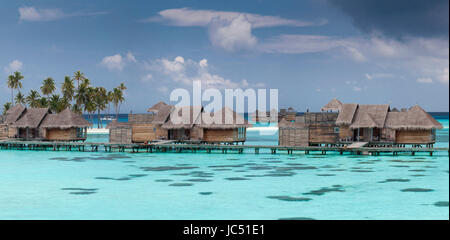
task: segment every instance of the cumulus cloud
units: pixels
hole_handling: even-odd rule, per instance
[[[134,55],[130,52],[128,52],[123,58],[121,54],[117,54],[110,56],[105,56],[99,64],[111,70],[115,70],[122,71],[127,64],[132,63],[137,63],[137,61]]]
[[[130,52],[128,52],[126,56],[126,57],[128,61],[136,63],[137,61],[134,55]]]
[[[118,54],[111,56],[107,56],[102,59],[101,64],[110,70],[119,70],[119,71],[123,70],[125,63],[121,55],[119,54]]]
[[[214,10],[195,10],[187,8],[181,8],[177,9],[169,9],[158,12],[158,16],[142,20],[145,22],[165,22],[170,25],[183,27],[190,26],[207,27],[210,40],[213,46],[229,51],[233,51],[254,48],[258,41],[252,33],[252,29],[257,28],[283,26],[292,26],[296,27],[315,26],[326,24],[326,20],[322,20],[314,22],[287,19],[275,16],[267,16],[242,12],[212,11]]]
[[[69,17],[84,16],[88,16],[101,15],[108,14],[108,12],[86,12],[82,11],[78,12],[68,13],[63,12],[61,9],[55,8],[38,8],[31,6],[26,6],[18,8],[19,14],[19,21],[52,21],[60,19]]]
[[[11,74],[15,72],[16,71],[18,71],[22,70],[23,66],[23,63],[21,61],[17,60],[14,60],[8,64],[9,65],[5,67],[4,70],[6,74]]]
[[[180,8],[176,9],[167,9],[159,12],[158,16],[145,19],[141,21],[148,22],[166,22],[171,25],[178,26],[193,26],[206,27],[214,20],[218,19],[224,21],[231,22],[235,19],[241,16],[245,17],[254,28],[284,26],[293,26],[300,27],[322,25],[326,24],[327,20],[320,20],[315,22],[287,19],[276,16],[269,16],[240,12],[223,11],[205,10],[196,10],[188,8]]]
[[[257,43],[257,39],[252,34],[252,25],[244,15],[240,15],[229,22],[221,19],[216,19],[212,21],[209,27],[209,35],[212,45],[218,47],[222,48],[229,51],[233,51],[241,49],[248,49],[253,47]]]
[[[164,58],[153,61],[145,64],[146,65],[146,69],[162,75],[164,77],[176,83],[180,83],[187,86],[191,86],[194,81],[200,81],[205,88],[216,88],[220,89],[229,88],[245,88],[251,86],[245,79],[240,82],[233,81],[211,72],[208,68],[208,59],[203,59],[197,62],[191,59],[186,59],[180,56],[178,56],[172,60]]]

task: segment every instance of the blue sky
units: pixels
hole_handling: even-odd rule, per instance
[[[448,111],[449,87],[448,1],[388,1],[326,0],[280,1],[95,1],[19,0],[15,1],[3,1],[0,10],[0,77],[5,80],[0,83],[0,104],[10,100],[10,91],[6,85],[7,76],[16,69],[24,74],[22,93],[39,87],[43,79],[50,76],[61,83],[66,75],[72,76],[79,69],[96,85],[112,88],[124,82],[128,88],[122,112],[143,112],[159,100],[168,101],[170,90],[181,87],[190,89],[192,80],[201,80],[206,87],[227,88],[279,88],[279,107],[293,107],[299,111],[317,111],[334,96],[344,102],[367,103],[389,103],[394,107],[408,107],[418,103],[428,111]]]

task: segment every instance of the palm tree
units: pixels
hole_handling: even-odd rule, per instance
[[[43,95],[46,95],[47,97],[53,93],[56,89],[55,85],[55,81],[50,77],[46,78],[48,79],[43,80],[43,82],[41,88],[40,88]]]
[[[51,111],[57,113],[58,113],[65,109],[65,106],[64,99],[60,98],[60,96],[55,94],[53,94],[50,98],[48,102],[48,105]]]
[[[121,83],[118,88],[122,91],[124,91],[128,88],[123,84],[125,83]]]
[[[113,101],[114,95],[113,91],[108,91],[107,95],[108,113],[107,113],[109,117],[110,113],[110,106]]]
[[[41,105],[39,104],[40,94],[35,90],[31,90],[29,94],[26,98],[26,102],[27,102],[29,107],[34,108],[38,107]]]
[[[21,81],[24,77],[23,76],[20,72],[16,71],[13,75],[10,75],[9,74],[7,83],[9,88],[11,88],[12,92],[11,98],[11,102],[14,106],[14,89],[18,89],[22,88],[22,84]]]
[[[65,79],[63,85],[62,83],[62,87],[61,91],[63,95],[63,99],[70,105],[71,101],[72,102],[75,92],[75,88],[73,82],[73,81],[69,76],[65,76]]]
[[[96,107],[98,119],[98,128],[100,128],[101,119],[100,116],[100,112],[106,109],[106,108],[108,101],[108,97],[106,89],[102,87],[97,87],[99,88],[95,88],[94,97],[94,102]]]
[[[82,81],[86,78],[85,77],[84,73],[82,73],[79,71],[78,71],[74,73],[73,80],[76,80],[77,82],[77,87],[81,86],[80,85],[80,81]]]
[[[25,96],[19,91],[15,97],[15,102],[20,104],[25,105],[26,101]]]
[[[41,108],[47,108],[48,106],[48,99],[44,97],[40,97],[42,98],[38,99],[38,107]]]
[[[118,88],[114,88],[113,91],[113,102],[116,112],[116,119],[118,119],[118,117],[120,109],[120,104],[124,101],[123,92]]]
[[[96,93],[95,92],[96,89],[92,87],[88,87],[87,90],[86,97],[86,101],[84,105],[86,113],[87,111],[89,115],[89,119],[91,120],[91,124],[93,125],[93,119],[92,114],[95,113],[96,109],[95,98]]]
[[[82,83],[77,89],[75,92],[75,96],[74,96],[76,107],[77,110],[81,110],[82,112],[86,109],[86,105],[89,101],[89,96],[88,94],[90,82],[88,79],[84,79]]]
[[[11,102],[8,102],[4,104],[3,107],[3,111],[2,115],[6,115],[7,112],[10,108],[11,110],[12,104]]]

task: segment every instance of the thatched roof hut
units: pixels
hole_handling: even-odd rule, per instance
[[[428,113],[419,106],[417,105],[412,107],[406,112],[388,112],[385,127],[396,130],[422,130],[441,129],[444,127],[437,121]]]
[[[358,105],[354,118],[353,122],[350,126],[351,129],[364,128],[382,128],[384,127],[388,111],[389,111],[389,107],[388,103],[383,105]]]
[[[74,112],[67,108],[61,112],[56,114],[48,114],[44,119],[42,122],[41,127],[44,128],[56,128],[61,129],[76,128],[80,128],[89,127],[90,125],[88,121],[86,120],[79,114],[74,113]]]
[[[333,98],[330,102],[323,107],[322,106],[321,111],[340,111],[340,110],[342,106],[342,102],[341,102],[335,98]]]
[[[190,129],[192,128],[194,124],[200,124],[200,118],[201,114],[203,111],[203,107],[201,106],[185,106],[183,107],[174,107],[170,113],[169,120],[162,125],[162,128],[170,130],[171,129]]]
[[[209,129],[228,129],[245,128],[253,126],[242,116],[231,109],[227,107],[224,107],[220,110],[212,113],[210,112],[202,112],[202,121],[199,127]],[[213,118],[214,123],[209,123],[205,122],[205,118]]]
[[[155,112],[154,110],[155,115],[152,123],[157,124],[163,124],[167,122],[171,113],[174,109],[174,106],[165,104],[158,107],[158,108]]]
[[[17,104],[14,106],[6,112],[5,118],[4,121],[5,124],[11,124],[17,121],[22,115],[26,109],[26,107],[20,104]]]
[[[41,123],[45,117],[50,112],[48,108],[29,108],[31,109],[26,109],[26,110],[22,117],[20,117],[17,121],[12,124],[13,127],[20,128],[38,128]]]
[[[171,105],[169,105],[162,101],[159,102],[148,109],[147,112],[151,112],[156,113],[162,109],[163,108],[170,106]]]
[[[336,124],[339,125],[343,125],[348,126],[351,124],[352,124],[355,113],[357,108],[358,108],[358,104],[342,104],[341,109],[338,116],[336,120]]]

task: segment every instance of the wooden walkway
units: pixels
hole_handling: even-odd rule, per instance
[[[397,156],[399,153],[415,155],[417,153],[427,153],[432,156],[434,152],[449,152],[449,148],[434,148],[400,147],[373,147],[355,146],[351,148],[338,146],[320,146],[298,147],[259,145],[219,145],[191,143],[158,142],[146,144],[122,144],[116,143],[62,142],[28,141],[22,141],[0,140],[0,149],[23,150],[46,151],[78,151],[82,152],[86,151],[93,152],[97,152],[103,150],[106,152],[118,151],[119,152],[131,152],[135,153],[142,152],[162,152],[193,153],[202,152],[211,153],[215,152],[228,153],[238,153],[240,154],[254,151],[255,154],[259,154],[263,149],[272,154],[279,152],[286,152],[290,154],[301,152],[308,154],[312,152],[317,152],[324,155],[328,152],[336,152],[340,154],[348,153],[355,154],[379,155],[382,153],[389,153]]]
[[[355,149],[367,146],[370,143],[366,142],[355,142],[347,146],[348,149]]]

